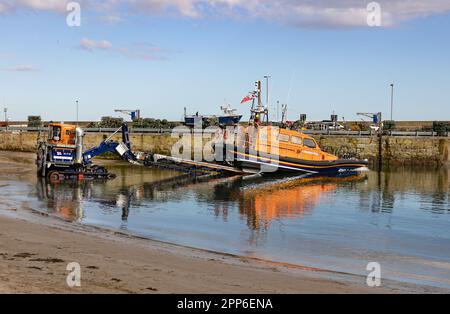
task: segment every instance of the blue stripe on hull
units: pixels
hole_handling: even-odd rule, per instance
[[[246,158],[245,156],[242,158],[236,157],[237,163],[243,168],[249,168],[254,169],[259,171],[263,165],[264,169],[265,167],[264,172],[294,172],[314,174],[328,174],[337,173],[354,172],[364,166],[359,164],[351,165],[339,165],[327,167],[306,167],[299,164],[295,165],[291,164],[287,165],[282,164],[275,161],[271,162],[266,161],[259,158]]]

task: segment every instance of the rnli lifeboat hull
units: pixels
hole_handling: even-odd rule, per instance
[[[314,174],[336,174],[350,172],[354,172],[367,171],[368,162],[359,160],[345,160],[323,161],[315,161],[296,159],[284,157],[280,157],[276,159],[239,152],[234,152],[236,166],[247,172],[260,172],[264,173],[283,172],[297,173]]]

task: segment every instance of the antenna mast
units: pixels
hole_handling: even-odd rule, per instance
[[[251,109],[251,114],[250,121],[248,122],[255,124],[260,124],[264,119],[267,123],[269,122],[268,109],[263,106],[261,96],[261,81],[257,81],[255,84],[256,86],[256,90],[255,90],[257,101],[257,105],[255,109],[254,105],[254,101]]]
[[[286,123],[287,119],[287,104],[283,104],[282,107],[282,121],[281,121],[283,124]]]

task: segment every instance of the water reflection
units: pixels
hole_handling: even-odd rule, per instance
[[[119,186],[118,188],[111,187],[108,180],[86,180],[82,181],[70,180],[58,183],[53,183],[43,178],[39,178],[36,186],[37,196],[39,200],[44,202],[49,213],[57,214],[65,220],[74,221],[81,221],[84,217],[84,209],[85,203],[92,202],[98,203],[105,212],[112,213],[111,209],[120,208],[122,213],[120,218],[124,221],[128,220],[131,205],[140,206],[143,200],[149,201],[157,199],[159,201],[166,201],[170,199],[165,192],[179,188],[202,182],[200,179],[186,175],[178,175],[157,181],[147,182],[140,184]]]
[[[214,215],[218,217],[222,216],[225,221],[227,221],[231,201],[237,205],[241,216],[245,217],[248,227],[254,230],[262,229],[267,230],[272,220],[296,219],[301,218],[313,211],[321,198],[337,188],[339,182],[360,182],[366,179],[366,176],[353,176],[346,178],[319,177],[309,178],[281,178],[277,179],[255,178],[250,179],[246,178],[241,178],[215,185],[212,193],[206,199],[210,202],[215,204],[214,209]]]
[[[83,208],[82,203],[84,199],[90,200],[92,196],[92,182],[70,182],[66,184],[51,185],[47,180],[40,178],[37,183],[36,188],[38,199],[44,202],[49,213],[56,213],[65,220],[74,221],[78,221],[82,219],[83,215]],[[99,181],[98,184],[102,184]]]
[[[187,191],[191,191],[195,196],[196,202],[211,204],[214,217],[221,217],[226,222],[231,209],[237,207],[240,215],[245,218],[250,229],[267,229],[272,220],[279,220],[300,218],[313,211],[322,196],[336,189],[339,182],[362,182],[367,176],[352,176],[345,178],[317,177],[311,178],[295,178],[283,177],[279,178],[247,177],[234,177],[210,179],[200,179],[187,175],[180,175],[173,177],[157,181],[121,186],[114,188],[108,185],[108,181],[97,180],[93,181],[68,181],[54,184],[44,179],[38,180],[36,188],[38,199],[44,202],[45,206],[49,212],[57,214],[66,220],[75,221],[82,221],[84,217],[84,206],[90,202],[95,202],[101,207],[104,213],[112,213],[117,209],[121,209],[121,220],[126,221],[130,214],[130,210],[132,206],[139,208],[153,201],[160,203],[176,201],[184,201]]]
[[[422,197],[420,203],[420,207],[422,210],[429,211],[435,214],[442,214],[450,212],[449,181],[449,171],[444,171],[446,170],[442,169],[439,171],[441,175],[437,177],[435,189],[430,196],[432,202],[428,202],[427,199]]]
[[[381,174],[383,173],[377,171],[376,178],[376,182],[373,189],[370,193],[371,198],[370,209],[372,213],[392,213],[395,205],[395,195],[394,191],[390,187],[390,173]]]
[[[267,230],[273,220],[282,221],[288,219],[300,219],[307,215],[311,214],[320,201],[334,198],[339,199],[344,195],[357,197],[357,207],[359,211],[383,214],[392,214],[396,208],[400,208],[407,197],[417,197],[417,207],[421,210],[435,214],[449,213],[449,181],[448,170],[435,173],[409,172],[371,173],[367,175],[342,178],[319,177],[313,178],[281,178],[243,177],[208,179],[199,179],[186,175],[151,173],[127,177],[127,173],[113,181],[87,181],[52,184],[43,180],[37,181],[37,197],[44,202],[47,210],[71,221],[82,221],[84,217],[84,207],[86,203],[93,202],[98,204],[104,214],[114,214],[119,208],[121,212],[120,220],[125,221],[134,213],[129,210],[133,207],[145,210],[146,206],[152,203],[184,202],[190,192],[194,197],[194,204],[205,204],[215,217],[227,222],[232,211],[236,208],[251,230]]]

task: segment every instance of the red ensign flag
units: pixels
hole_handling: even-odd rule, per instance
[[[252,92],[252,93],[246,96],[241,100],[241,104],[249,101],[254,99],[255,97],[256,99],[256,92]]]
[[[249,101],[253,99],[254,98],[250,95],[245,96],[241,101],[241,104]]]

